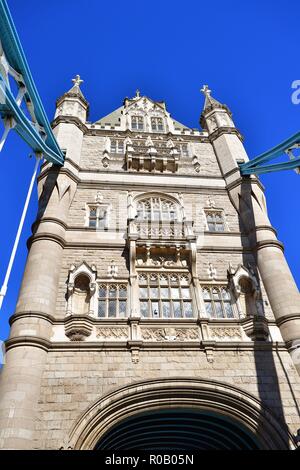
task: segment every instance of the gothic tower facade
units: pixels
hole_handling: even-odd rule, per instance
[[[89,105],[80,88],[81,80],[77,75],[73,87],[58,100],[53,126],[59,145],[65,152],[65,164],[61,169],[44,162],[38,179],[39,209],[28,244],[29,252],[16,309],[10,320],[11,332],[6,344],[6,362],[0,377],[0,449],[145,449],[149,448],[200,449],[296,449],[300,419],[299,412],[300,386],[300,297],[274,229],[269,221],[262,183],[255,177],[241,177],[238,164],[249,160],[228,108],[212,97],[209,89],[204,86],[205,102],[200,121],[202,129],[191,129],[173,119],[164,102],[155,101],[138,93],[115,111],[94,123],[87,121]]]

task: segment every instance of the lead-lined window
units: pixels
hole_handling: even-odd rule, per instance
[[[166,274],[144,273],[139,275],[139,292],[141,316],[145,318],[191,318],[194,316],[189,278],[186,274]]]
[[[144,118],[141,116],[132,116],[131,119],[131,126],[132,130],[140,130],[140,131],[144,130]]]
[[[188,149],[188,145],[186,144],[181,144],[181,153],[183,157],[187,157],[189,154]]]
[[[114,317],[124,318],[126,315],[127,299],[127,285],[123,284],[102,284],[99,286],[98,301],[98,316],[102,318],[116,318]]]
[[[104,208],[100,206],[89,206],[89,218],[88,223],[90,228],[103,229],[108,229],[107,225],[108,221],[107,220],[107,209]]]
[[[231,294],[228,288],[223,286],[207,286],[202,288],[203,298],[205,305],[205,309],[208,317],[213,318],[234,318],[234,314]]]
[[[153,132],[162,132],[164,131],[163,120],[162,118],[156,117],[152,117],[151,120],[151,128]]]
[[[211,232],[221,232],[225,231],[225,225],[223,216],[221,211],[206,211],[206,215],[208,230]]]
[[[112,139],[110,145],[110,152],[113,153],[118,153],[123,154],[124,152],[124,143],[122,140],[118,140]]]
[[[158,197],[151,197],[137,202],[137,220],[168,221],[176,221],[178,218],[177,205],[172,201]]]

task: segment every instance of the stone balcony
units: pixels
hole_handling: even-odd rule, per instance
[[[168,172],[172,173],[177,172],[178,168],[179,157],[179,153],[176,148],[172,149],[157,149],[153,147],[142,147],[134,148],[130,146],[126,151],[125,158],[126,166],[127,170],[132,170],[150,172]]]
[[[143,241],[150,240],[178,242],[183,241],[187,241],[195,239],[195,235],[192,221],[173,222],[165,221],[142,221],[132,220],[129,222],[128,233],[128,238]]]

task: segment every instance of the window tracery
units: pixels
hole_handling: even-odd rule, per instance
[[[152,272],[148,273],[139,273],[139,293],[141,316],[145,318],[193,318],[194,314],[190,284],[190,280],[188,274],[176,273],[161,273]]]

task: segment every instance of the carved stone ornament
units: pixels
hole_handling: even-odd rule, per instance
[[[234,341],[236,340],[241,341],[242,339],[242,333],[240,328],[238,327],[209,327],[209,333],[210,339],[212,339],[218,341]]]
[[[109,340],[127,340],[128,338],[128,330],[127,328],[117,327],[102,327],[96,329],[96,336],[98,339]]]
[[[81,317],[71,316],[66,319],[65,324],[65,333],[68,338],[72,341],[84,341],[91,333],[93,328],[91,324],[86,317]]]
[[[166,342],[173,341],[188,341],[199,340],[199,332],[197,328],[142,328],[141,332],[143,340],[148,341],[162,341]]]

